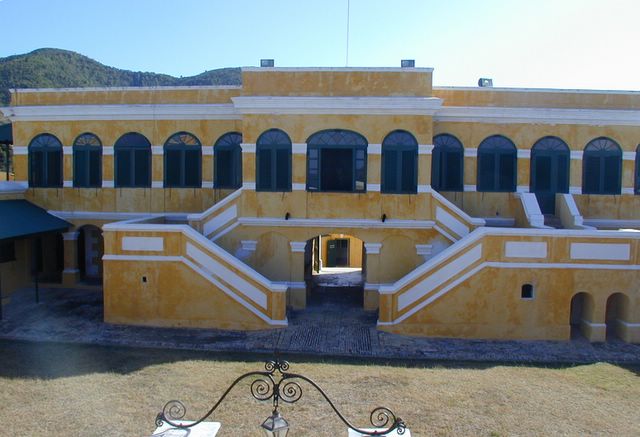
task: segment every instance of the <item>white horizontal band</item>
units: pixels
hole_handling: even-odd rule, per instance
[[[476,106],[472,107],[452,106],[444,106],[437,110],[434,121],[441,122],[463,122],[509,124],[556,124],[579,125],[595,125],[600,126],[627,125],[636,126],[640,125],[640,110],[600,109],[546,108],[504,107]]]
[[[426,115],[431,116],[442,106],[442,100],[435,97],[405,97],[401,96],[383,97],[360,96],[348,97],[285,96],[238,96],[231,98],[237,111],[241,114],[308,115],[322,114],[327,115],[339,114],[378,115]]]
[[[427,155],[432,154],[433,148],[434,150],[434,145],[430,144],[425,144],[423,145],[419,145],[418,148],[418,153],[423,155]]]
[[[75,121],[98,120],[240,120],[241,116],[236,111],[233,104],[123,104],[121,105],[58,105],[36,106],[13,106],[0,108],[6,117],[13,121]]]
[[[255,153],[256,151],[256,144],[252,143],[243,143],[240,145],[243,153]]]
[[[367,183],[366,189],[368,190],[366,191],[376,192],[380,192],[381,190],[381,185],[379,184]]]
[[[307,152],[307,144],[305,143],[293,143],[292,146],[292,153],[295,154],[306,154]]]

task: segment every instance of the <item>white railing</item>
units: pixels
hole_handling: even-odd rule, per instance
[[[201,213],[188,214],[187,218],[191,226],[199,231],[206,237],[211,237],[217,231],[230,224],[236,220],[239,214],[238,207],[238,201],[242,194],[242,187]]]

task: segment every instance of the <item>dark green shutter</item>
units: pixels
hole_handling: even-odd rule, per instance
[[[201,187],[201,154],[200,150],[184,150],[184,175],[183,177],[184,181],[183,183],[185,187]]]
[[[397,192],[399,187],[397,181],[397,170],[399,162],[399,152],[395,150],[385,150],[383,153],[383,165],[382,188],[382,192]]]
[[[291,150],[288,148],[281,148],[276,150],[276,161],[274,166],[276,174],[275,187],[276,191],[287,191],[291,189]]]
[[[134,159],[134,163],[133,167],[134,171],[133,180],[133,185],[136,187],[148,187],[151,185],[150,172],[150,150],[146,149],[137,149],[133,150]]]
[[[413,193],[417,192],[417,163],[415,151],[410,150],[406,150],[401,152],[402,159],[400,181],[401,179],[401,191],[404,193]]]
[[[272,150],[269,148],[259,149],[257,155],[258,163],[258,167],[257,190],[272,190],[273,177],[272,170]]]
[[[594,194],[598,193],[599,189],[601,173],[600,168],[600,158],[596,156],[591,156],[586,154],[583,158],[584,171],[583,172],[583,190],[584,194]]]

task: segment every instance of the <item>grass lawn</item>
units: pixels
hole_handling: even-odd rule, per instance
[[[497,365],[428,365],[424,366],[340,361],[313,361],[291,358],[291,371],[309,376],[321,385],[356,425],[367,426],[370,409],[380,405],[388,406],[404,419],[415,436],[585,436],[589,435],[640,436],[640,388],[639,369],[602,364],[557,368]],[[155,428],[154,419],[166,401],[180,398],[187,406],[187,419],[192,419],[206,411],[238,375],[247,371],[263,369],[261,357],[250,360],[210,353],[24,343],[0,342],[0,407],[1,435],[138,436],[150,435]],[[346,436],[346,431],[329,407],[311,387],[305,385],[303,398],[296,404],[282,406],[281,411],[291,425],[290,436]],[[259,425],[270,413],[270,404],[258,402],[251,397],[248,382],[233,391],[215,415],[215,420],[222,422],[221,436],[262,436]],[[317,429],[324,422],[332,424],[329,430]]]

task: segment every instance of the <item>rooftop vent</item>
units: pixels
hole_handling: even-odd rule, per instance
[[[478,86],[481,87],[493,87],[493,82],[491,78],[480,78],[478,81]]]
[[[411,59],[403,59],[405,60],[401,60],[401,68],[414,68],[415,66],[415,60]]]
[[[274,59],[261,59],[260,62],[260,67],[274,67]]]

